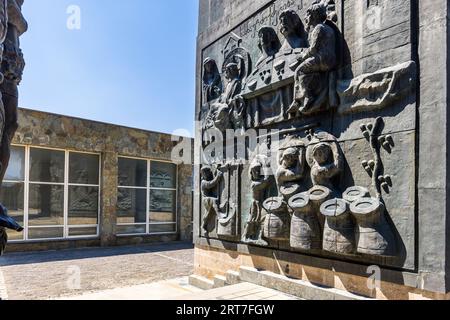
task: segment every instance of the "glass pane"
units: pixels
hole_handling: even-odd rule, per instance
[[[89,236],[96,236],[97,234],[97,228],[95,227],[87,227],[85,228],[69,228],[69,235],[70,237]]]
[[[95,155],[76,153],[71,152],[69,158],[69,183],[78,184],[82,184],[99,185],[99,156]]]
[[[65,153],[62,151],[58,151],[42,149],[37,149],[31,148],[30,155],[30,181],[37,182],[49,182],[64,183],[64,171]]]
[[[62,227],[60,228],[29,228],[28,233],[28,238],[32,240],[39,239],[48,239],[63,238],[63,229]]]
[[[24,183],[4,183],[0,191],[0,199],[5,207],[8,209],[8,214],[13,218],[20,224],[23,225],[24,217]]]
[[[174,224],[169,224],[165,225],[150,225],[149,233],[161,233],[172,232],[176,232],[176,225]]]
[[[25,148],[23,147],[11,146],[11,155],[7,171],[6,172],[4,180],[17,181],[24,181],[25,177],[24,169],[25,165]]]
[[[176,189],[176,175],[177,169],[176,165],[168,163],[155,162],[151,161],[151,167],[150,186],[157,188],[167,188]]]
[[[146,226],[144,225],[128,225],[126,226],[120,225],[118,226],[117,227],[117,233],[118,235],[137,234],[145,234],[146,232]]]
[[[146,190],[136,189],[130,189],[118,188],[118,198],[117,209],[118,223],[146,223],[146,207],[147,203],[146,194]]]
[[[119,158],[118,165],[119,169],[118,178],[119,187],[120,186],[147,187],[147,161],[143,160],[128,159],[124,158]]]
[[[175,222],[176,202],[176,191],[156,190],[150,190],[150,222]]]
[[[62,225],[64,224],[63,217],[64,193],[64,186],[44,185],[38,185],[30,184],[29,189],[29,225],[33,226]]]
[[[99,192],[98,187],[91,187],[69,186],[69,209],[68,215],[69,225],[95,225],[98,223],[99,203]]]
[[[24,233],[23,231],[21,232],[20,233],[12,230],[7,230],[8,241],[20,241],[24,240]]]

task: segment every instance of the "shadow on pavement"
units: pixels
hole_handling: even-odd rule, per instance
[[[119,247],[99,248],[93,248],[71,249],[55,251],[16,253],[6,253],[4,256],[0,257],[0,266],[7,266],[33,264],[45,263],[49,262],[64,261],[86,259],[128,255],[176,251],[183,250],[193,249],[194,247],[192,243],[184,242],[172,242],[170,243],[152,244],[144,245]]]

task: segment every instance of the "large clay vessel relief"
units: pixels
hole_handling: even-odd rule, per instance
[[[264,203],[264,207],[268,213],[265,219],[263,237],[269,241],[284,241],[288,242],[290,240],[291,214],[288,207],[288,204],[292,197],[303,191],[302,180],[305,176],[305,149],[304,142],[300,139],[289,135],[280,147],[278,153],[278,161],[279,167],[276,173],[276,180],[280,196],[268,199]]]
[[[319,247],[317,243],[322,241],[322,236],[325,225],[325,218],[321,213],[320,209],[323,203],[334,197],[339,193],[338,188],[343,165],[343,157],[337,141],[335,137],[325,132],[321,131],[314,134],[312,130],[308,136],[309,142],[306,151],[306,160],[310,168],[312,187],[304,196],[300,195],[295,198],[290,205],[294,212],[291,228],[291,248],[306,250],[311,241],[311,249],[318,249]],[[299,211],[297,200],[301,203],[304,199],[308,200],[305,207],[303,207]],[[305,230],[309,230],[309,239],[305,240],[303,235]],[[299,238],[303,238],[301,242],[295,240]]]
[[[308,193],[301,193],[292,197],[289,201],[289,206],[293,211],[291,222],[290,239],[290,245],[293,249],[301,251],[313,251],[322,249],[322,231],[316,212],[316,208]]]

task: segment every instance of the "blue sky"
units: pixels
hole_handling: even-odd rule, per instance
[[[171,133],[177,129],[193,130],[195,89],[195,58],[198,6],[198,0],[25,0],[23,11],[29,23],[29,31],[20,39],[27,64],[20,90],[20,106],[28,108],[146,129]],[[77,5],[81,10],[81,30],[71,30],[67,29],[67,8],[71,5]]]

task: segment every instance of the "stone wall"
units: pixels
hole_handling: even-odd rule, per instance
[[[111,246],[163,241],[173,241],[177,240],[188,241],[192,239],[192,228],[191,224],[192,210],[192,164],[178,164],[178,198],[177,202],[178,220],[178,235],[150,236],[116,237],[116,218],[118,156],[125,156],[156,160],[171,161],[172,151],[177,142],[182,140],[189,141],[188,145],[193,143],[192,139],[172,136],[168,134],[153,132],[48,113],[25,109],[19,109],[19,128],[12,144],[37,146],[64,149],[75,151],[99,153],[101,157],[101,196],[100,219],[100,238],[96,240],[53,241],[41,243],[10,243],[7,251],[17,251],[70,248],[76,247],[78,242],[80,246],[94,245]]]
[[[343,1],[328,1],[328,27],[332,21],[338,30],[340,46],[336,54],[343,62],[331,72],[336,73],[339,102],[333,111],[260,123],[243,119],[245,129],[293,130],[310,126],[329,134],[328,142],[334,138],[343,158],[342,176],[336,186],[338,195],[351,186],[365,187],[372,197],[378,197],[385,208],[385,215],[392,230],[396,253],[386,254],[330,254],[321,250],[294,250],[291,245],[280,242],[245,241],[242,237],[254,205],[250,191],[253,185],[248,176],[250,165],[243,165],[240,175],[240,186],[236,188],[239,205],[236,231],[238,236],[224,239],[212,228],[212,232],[206,233],[202,229],[202,218],[205,212],[204,197],[200,191],[202,183],[200,168],[216,163],[202,163],[203,136],[206,130],[204,124],[199,123],[196,133],[195,160],[202,164],[195,172],[194,238],[203,258],[197,266],[200,273],[212,277],[214,266],[206,257],[209,252],[227,252],[223,256],[231,265],[235,256],[250,255],[255,261],[272,254],[286,255],[294,265],[297,258],[310,269],[328,270],[331,277],[335,265],[346,264],[339,272],[358,277],[356,269],[365,270],[371,265],[379,266],[384,274],[390,275],[385,282],[405,287],[403,291],[413,293],[399,298],[413,298],[422,291],[445,293],[450,291],[449,255],[447,234],[449,217],[447,174],[447,83],[448,4],[442,0],[426,4],[422,1],[391,0]],[[230,1],[202,0],[200,4],[200,16],[197,49],[197,93],[196,116],[199,120],[213,108],[225,108],[212,98],[205,104],[205,61],[213,61],[217,64],[224,88],[219,103],[227,93],[226,88],[225,64],[236,61],[241,71],[244,64],[248,69],[264,71],[259,64],[263,61],[275,64],[273,70],[265,70],[271,77],[269,86],[263,86],[244,71],[237,78],[242,84],[241,98],[233,100],[228,108],[236,108],[236,102],[243,101],[246,113],[256,97],[268,105],[267,93],[278,89],[282,108],[286,100],[292,99],[292,88],[294,84],[282,63],[277,63],[278,53],[274,54],[275,63],[267,59],[258,43],[258,31],[265,25],[274,31],[282,43],[285,35],[280,32],[280,13],[287,9],[293,9],[303,21],[314,0],[282,0]],[[294,137],[301,143],[311,139],[311,133],[295,132]],[[283,70],[280,83],[274,81],[276,70]],[[351,290],[365,294],[362,283]],[[299,186],[307,190],[311,187],[310,182],[301,182]],[[314,282],[329,285],[324,279],[317,278]],[[235,129],[236,119],[231,119],[231,129]],[[291,275],[297,276],[300,271],[291,269]],[[236,47],[235,56],[226,55]],[[371,130],[379,124],[379,133]],[[216,125],[221,123],[212,115]],[[375,162],[366,161],[375,156]],[[332,263],[323,265],[323,259]],[[278,192],[272,192],[271,196],[276,197]],[[377,166],[382,161],[382,170]],[[385,298],[396,298],[387,294]],[[252,162],[250,155],[246,160]]]

